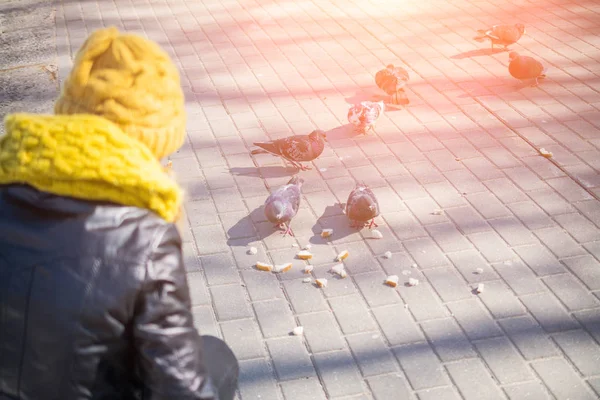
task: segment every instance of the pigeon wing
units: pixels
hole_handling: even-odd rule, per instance
[[[310,143],[310,139],[306,136],[297,135],[284,139],[284,143],[281,143],[280,148],[280,154],[286,158],[293,161],[312,161],[312,153]]]

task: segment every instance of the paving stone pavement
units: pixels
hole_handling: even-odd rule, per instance
[[[55,26],[40,17],[38,26],[56,30],[56,55],[18,62],[34,64],[56,63],[60,83],[70,68],[73,54],[93,29],[111,25],[155,39],[169,52],[180,68],[188,109],[188,142],[172,159],[179,180],[187,191],[187,225],[182,233],[197,326],[201,332],[221,336],[232,346],[242,364],[239,399],[590,399],[600,397],[600,72],[600,3],[589,0],[574,1],[554,0],[492,2],[472,0],[331,0],[255,0],[55,0]],[[285,183],[294,172],[272,156],[249,156],[252,142],[310,132],[318,127],[329,134],[326,150],[307,173],[302,208],[293,223],[297,238],[282,238],[266,221],[260,207],[271,189]],[[374,83],[374,73],[390,62],[408,67],[411,77],[407,93],[412,103],[404,109],[388,110],[372,136],[356,137],[345,118],[350,103],[384,98]],[[507,74],[508,52],[490,52],[489,45],[471,40],[476,30],[498,23],[524,23],[528,32],[512,49],[542,59],[550,71],[538,87],[522,86]],[[384,239],[372,240],[367,230],[352,231],[340,207],[357,179],[371,185],[383,206],[378,222]],[[33,2],[15,1],[0,4],[1,37],[3,54],[22,54],[21,44],[44,50],[21,25],[11,22],[8,11]],[[30,74],[10,71],[14,95],[0,107],[1,114],[16,109],[37,110],[38,96],[31,97]],[[330,279],[324,290],[302,281],[302,261],[293,259],[299,247],[311,243],[315,276]],[[328,273],[337,252],[348,248],[347,279],[336,279]],[[295,263],[291,272],[277,275],[254,270],[255,261]],[[400,275],[402,283],[396,290],[382,284],[389,274]],[[11,57],[1,59],[0,80],[14,64]],[[330,241],[318,237],[322,228],[335,229]],[[554,153],[550,160],[538,155],[540,146]],[[304,326],[304,337],[289,335],[297,325]],[[404,286],[409,277],[420,279],[417,287]],[[472,291],[481,282],[486,288],[480,295]],[[246,254],[250,245],[259,249],[256,255]]]

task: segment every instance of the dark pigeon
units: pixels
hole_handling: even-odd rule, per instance
[[[378,201],[371,189],[365,183],[358,183],[353,191],[349,195],[346,205],[346,214],[351,222],[351,227],[360,228],[364,227],[370,220],[369,229],[378,225],[374,222],[374,218],[378,216],[380,212]]]
[[[377,72],[375,76],[375,80],[378,87],[390,96],[393,104],[401,104],[405,105],[410,103],[404,89],[409,79],[409,74],[404,68],[395,66],[389,63],[386,68]]]
[[[258,142],[252,143],[261,148],[252,151],[251,155],[269,153],[278,156],[288,161],[301,170],[308,170],[312,168],[302,165],[301,162],[309,162],[315,159],[321,155],[325,147],[326,135],[322,130],[316,130],[308,135],[297,135],[268,142]]]
[[[496,25],[488,29],[482,30],[478,30],[478,35],[473,38],[476,40],[481,41],[487,39],[491,41],[492,50],[494,49],[494,45],[502,45],[506,51],[508,46],[515,43],[522,37],[525,32],[525,26],[519,23],[512,25]]]
[[[275,224],[278,229],[283,227],[284,231],[283,235],[289,234],[293,236],[290,226],[290,222],[298,211],[301,199],[301,188],[304,180],[294,175],[287,184],[274,191],[266,200],[264,206],[264,211],[265,215],[269,221]]]
[[[527,80],[535,80],[535,83],[531,86],[536,86],[538,83],[538,79],[545,78],[546,76],[546,69],[542,63],[531,57],[527,56],[522,56],[515,52],[509,52],[509,72],[511,76],[522,81]]]

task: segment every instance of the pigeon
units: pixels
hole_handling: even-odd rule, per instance
[[[509,65],[508,67],[510,75],[519,80],[525,80],[534,79],[535,83],[531,86],[538,86],[538,79],[545,78],[546,76],[546,69],[542,63],[531,57],[527,56],[521,56],[516,52],[509,52]]]
[[[482,41],[485,39],[490,39],[492,48],[493,50],[495,45],[500,45],[504,46],[504,50],[507,50],[507,46],[516,43],[522,36],[525,32],[525,26],[519,23],[512,25],[497,25],[485,30],[478,30],[478,35],[474,37],[475,40]]]
[[[408,104],[409,102],[404,89],[409,78],[408,72],[403,67],[395,67],[390,63],[386,68],[377,72],[375,76],[375,81],[378,87],[388,94],[391,98],[393,104]]]
[[[359,104],[352,105],[348,112],[348,121],[355,126],[355,130],[359,133],[365,134],[370,130],[374,130],[374,126],[377,120],[383,115],[385,108],[383,100],[378,102],[364,101]]]
[[[290,236],[294,236],[290,226],[290,222],[297,213],[299,208],[301,197],[301,188],[304,180],[294,175],[287,184],[274,191],[266,200],[264,206],[264,211],[265,215],[270,222],[274,223],[276,228],[280,229],[284,229],[283,235],[289,234]]]
[[[321,155],[325,147],[326,135],[324,131],[320,130],[316,130],[307,135],[296,135],[268,142],[258,142],[252,143],[261,148],[251,151],[251,155],[269,153],[278,156],[288,161],[293,165],[303,171],[312,169],[310,167],[302,165],[301,162],[309,162],[315,159]]]
[[[351,222],[351,227],[356,228],[364,227],[370,219],[369,229],[378,225],[374,222],[374,218],[378,216],[380,212],[378,201],[371,189],[365,183],[358,183],[349,196],[346,205],[346,214]]]

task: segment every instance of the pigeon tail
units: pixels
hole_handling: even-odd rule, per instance
[[[476,40],[481,41],[486,38],[487,34],[487,30],[477,30],[477,35],[472,39]]]
[[[273,143],[267,142],[255,142],[254,145],[259,147],[262,149],[257,149],[252,151],[251,154],[260,154],[269,153],[273,154],[280,155],[280,154],[277,148]]]

